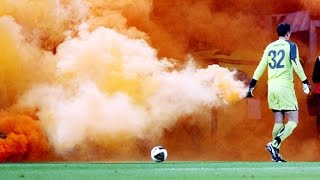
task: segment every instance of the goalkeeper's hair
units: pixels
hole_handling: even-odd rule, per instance
[[[291,31],[290,25],[287,23],[280,23],[277,28],[277,30],[278,36],[283,37],[289,32]]]

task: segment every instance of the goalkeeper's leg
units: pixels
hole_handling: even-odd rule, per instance
[[[284,126],[284,112],[279,111],[275,111],[273,112],[274,116],[274,119],[275,121],[272,133],[272,140],[274,140],[279,132],[281,131],[279,130],[282,130]],[[280,148],[280,145],[279,146]]]
[[[283,123],[284,119],[284,112],[273,110],[274,118],[275,121],[274,126],[272,132],[272,139],[273,141],[274,140],[279,132],[283,129],[284,125]],[[278,162],[279,158],[279,149],[280,145],[276,147],[274,147],[273,148],[272,143],[268,143],[266,146],[267,150],[270,152],[271,156],[271,160],[274,162]]]
[[[279,132],[284,126],[284,124],[282,123],[274,123],[274,125],[272,133],[272,139],[275,139],[276,136]]]
[[[279,149],[279,148],[281,144],[288,136],[292,134],[293,131],[296,127],[298,123],[298,111],[287,111],[286,114],[288,117],[288,122],[283,127],[277,134],[275,138],[272,142],[272,145],[277,148]]]
[[[286,162],[286,160],[284,160],[280,154],[280,146],[283,141],[290,135],[291,135],[293,131],[296,127],[297,125],[297,121],[295,121],[289,120],[280,130],[273,141],[271,142],[271,146],[275,148],[276,153],[277,151],[276,161],[275,158],[272,158],[273,161],[278,162]]]
[[[284,124],[284,112],[279,111],[275,111],[273,112],[274,116],[274,119],[275,121],[272,133],[272,139],[276,139],[275,138],[281,129],[283,128]]]

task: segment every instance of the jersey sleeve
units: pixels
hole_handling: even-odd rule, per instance
[[[302,66],[300,62],[299,55],[299,53],[298,48],[296,44],[291,42],[290,45],[290,59],[292,64],[295,71],[299,77],[301,81],[303,81],[307,79],[307,78],[305,74]]]
[[[259,80],[259,79],[265,70],[268,64],[267,54],[268,50],[268,46],[264,51],[263,55],[259,63],[259,64],[256,69],[253,75],[253,79],[258,80]]]

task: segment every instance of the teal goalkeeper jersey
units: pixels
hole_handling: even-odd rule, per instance
[[[294,78],[293,73],[293,69],[298,75],[302,82],[307,79],[299,59],[299,54],[297,45],[291,41],[287,41],[283,39],[279,39],[269,44],[266,48],[263,55],[261,60],[253,75],[253,79],[258,80],[261,76],[266,68],[268,66],[268,84],[271,89],[273,85],[278,86],[278,85],[282,86],[291,87],[293,88],[294,84],[293,83]]]

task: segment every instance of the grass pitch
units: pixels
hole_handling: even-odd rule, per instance
[[[295,162],[283,163],[261,162],[168,162],[170,161],[161,163],[146,162],[124,163],[8,163],[0,164],[0,179],[6,180],[17,179],[48,180],[55,179],[53,180],[71,179],[84,180],[95,179],[108,179],[112,180],[121,179],[142,179],[146,180],[153,179],[181,179],[185,180],[190,179],[194,179],[198,180],[205,179],[320,179],[320,163],[310,162]]]

